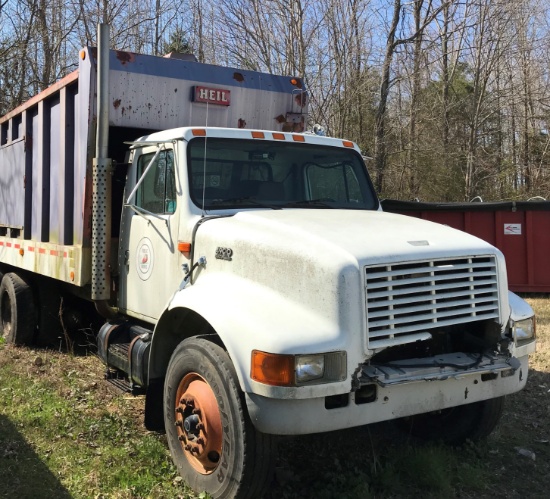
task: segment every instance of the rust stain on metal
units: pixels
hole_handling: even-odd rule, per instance
[[[135,54],[134,54],[130,52],[120,51],[116,51],[116,56],[119,61],[124,65],[128,63],[131,63],[135,61]]]
[[[238,124],[238,128],[245,128],[246,126],[246,121],[244,119],[240,118],[239,117]]]
[[[241,73],[237,72],[236,71],[233,75],[233,78],[238,82],[242,82],[244,81],[244,77]]]
[[[304,92],[301,93],[296,95],[295,98],[295,102],[302,108],[306,106],[307,102],[307,94]]]
[[[24,136],[24,152],[30,151],[32,150],[33,142],[32,135],[30,134],[28,134]]]
[[[278,123],[285,123],[286,120],[285,116],[283,116],[282,114],[274,118]]]
[[[115,109],[118,109],[121,103],[121,99],[117,99],[113,101],[113,105]]]

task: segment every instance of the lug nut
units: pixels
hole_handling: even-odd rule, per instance
[[[178,437],[180,441],[185,441],[186,439],[184,435],[181,435]]]
[[[201,410],[199,408],[195,408],[194,410],[193,408],[192,414],[200,415],[201,414]]]
[[[199,423],[196,425],[196,429],[199,430],[199,431],[204,429],[204,425],[203,423]]]
[[[175,426],[180,427],[184,426],[183,425],[183,421],[181,420],[176,420],[175,422]]]
[[[195,441],[200,445],[204,445],[205,443],[205,442],[204,438],[200,437]]]

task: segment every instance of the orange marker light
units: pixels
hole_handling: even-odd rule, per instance
[[[301,142],[305,142],[305,137],[302,135],[292,135],[294,141]]]
[[[81,50],[79,54],[81,59],[81,60],[85,60],[86,58],[86,54],[85,50]]]
[[[191,243],[188,242],[178,241],[178,251],[186,256],[189,256],[191,251]]]
[[[74,281],[75,279],[75,275],[74,271],[71,271],[70,273],[70,277],[71,281]]]
[[[265,134],[263,132],[253,131],[251,133],[253,138],[259,139],[263,139],[265,138]]]
[[[265,384],[277,386],[295,386],[295,360],[293,355],[281,355],[268,353],[256,350],[252,350],[251,376],[254,380]]]
[[[353,148],[354,146],[353,142],[349,141],[343,141],[343,143],[344,147]]]
[[[195,136],[206,136],[206,130],[204,129],[192,129],[192,135]]]
[[[282,133],[273,133],[272,135],[274,140],[285,140],[285,135]]]
[[[22,248],[19,249],[19,253],[22,257],[24,254],[24,249]]]
[[[189,253],[191,250],[191,243],[187,243],[183,241],[178,241],[178,251],[181,253]]]

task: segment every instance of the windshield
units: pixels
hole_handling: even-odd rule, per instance
[[[273,208],[335,208],[373,210],[378,209],[378,201],[360,155],[354,149],[299,143],[219,138],[208,138],[205,145],[205,138],[201,137],[190,141],[188,147],[188,160],[192,200],[199,207],[203,207],[208,210],[262,206]]]

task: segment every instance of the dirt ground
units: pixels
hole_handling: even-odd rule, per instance
[[[455,489],[453,495],[445,497],[478,498],[550,498],[550,296],[538,298],[528,298],[529,302],[537,312],[537,352],[531,356],[529,376],[525,390],[507,398],[504,415],[498,427],[489,438],[483,451],[484,467],[490,478],[483,490],[470,491],[468,487]],[[323,435],[314,435],[303,437],[296,441],[281,441],[280,455],[277,465],[277,478],[268,497],[280,499],[287,497],[310,497],[307,492],[307,482],[311,480],[325,480],[329,476],[336,480],[349,480],[356,468],[365,469],[374,463],[376,454],[384,453],[384,445],[400,446],[399,436],[395,436],[392,424],[385,423]],[[107,407],[118,397],[128,397],[102,379],[103,368],[99,360],[94,356],[79,357],[66,355],[63,370],[72,369],[76,373],[86,373],[86,383],[93,384],[93,391]],[[50,370],[36,364],[37,356],[58,356],[56,352],[41,354],[37,351],[8,347],[0,350],[0,363],[15,363],[28,371],[36,370],[36,374],[44,375]],[[136,399],[132,403],[136,428],[144,432],[142,421],[143,412],[142,399]],[[52,376],[56,376],[55,362],[48,361]],[[368,497],[399,497],[377,492],[374,496],[369,493]],[[335,497],[330,488],[326,494],[317,497]],[[347,493],[340,497],[367,497]],[[436,494],[429,494],[422,497],[444,497]],[[421,497],[414,494],[400,497]]]
[[[526,299],[537,312],[537,352],[531,356],[529,377],[525,390],[507,398],[505,413],[498,428],[490,438],[491,449],[489,466],[498,481],[494,490],[488,491],[487,497],[515,498],[536,497],[550,497],[550,297]]]

